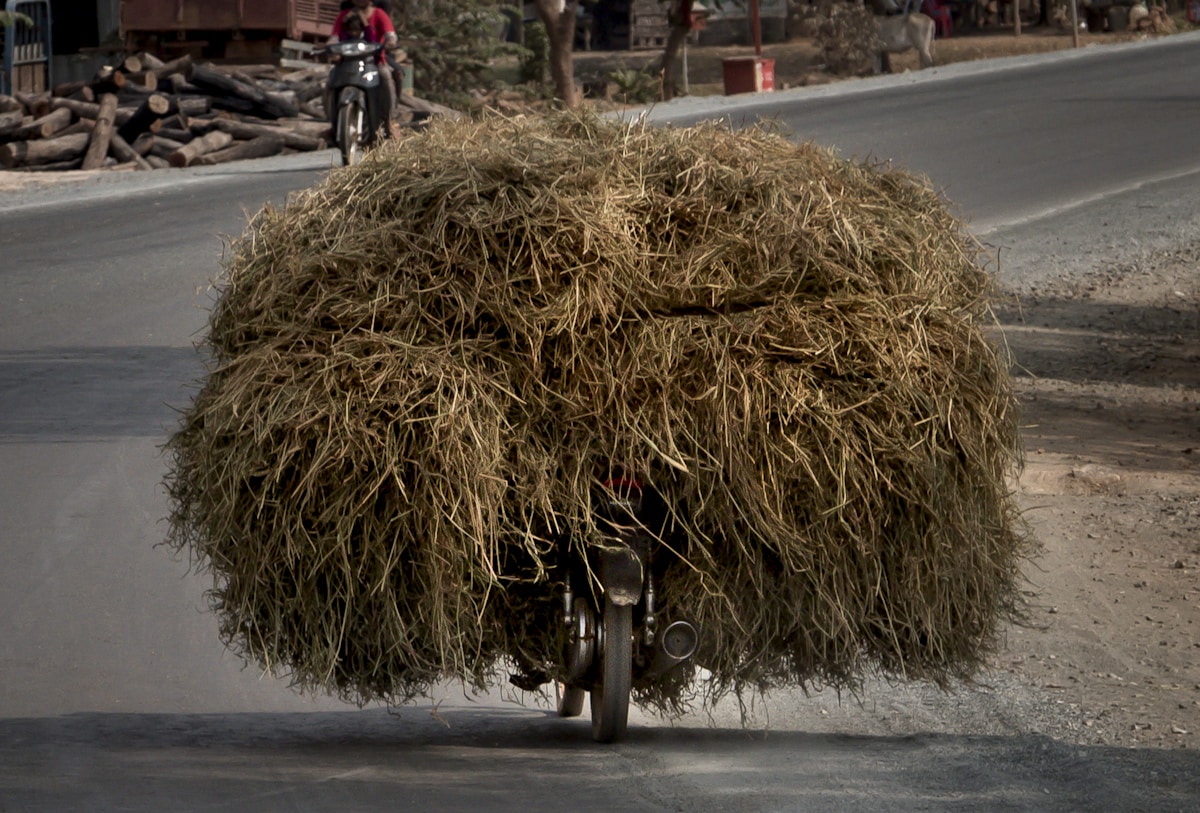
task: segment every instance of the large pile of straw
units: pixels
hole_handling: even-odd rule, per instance
[[[552,664],[564,638],[554,589],[564,545],[583,546],[597,535],[590,507],[596,482],[617,466],[645,474],[675,511],[666,542],[678,553],[657,587],[670,616],[698,623],[709,695],[788,684],[852,685],[867,671],[939,681],[969,676],[996,641],[997,626],[1016,610],[1019,562],[1029,550],[1005,479],[1019,462],[1018,435],[1005,361],[985,340],[988,286],[975,244],[927,186],[902,173],[861,165],[763,131],[732,132],[718,125],[665,130],[562,115],[553,119],[441,124],[395,148],[385,148],[281,208],[265,208],[234,244],[210,324],[211,371],[170,444],[171,543],[211,572],[223,638],[247,659],[353,701],[408,699],[447,677],[487,686],[514,662],[532,670]],[[642,701],[671,706],[689,690],[679,682],[637,687]]]

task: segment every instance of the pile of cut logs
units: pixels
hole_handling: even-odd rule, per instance
[[[316,64],[301,70],[283,70],[274,66],[235,67],[193,63],[189,55],[166,63],[149,54],[126,57],[119,65],[106,65],[90,80],[61,84],[48,93],[0,95],[0,167],[13,170],[44,171],[75,169],[147,169],[215,164],[292,152],[325,149],[332,136],[322,105],[328,66]],[[431,104],[403,95],[400,120],[418,110],[424,117],[437,112]]]

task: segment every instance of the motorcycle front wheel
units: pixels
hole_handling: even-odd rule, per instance
[[[349,101],[341,106],[338,111],[336,131],[336,138],[345,166],[351,166],[356,163],[361,156],[364,127],[364,109],[355,101]]]
[[[623,738],[627,729],[629,704],[632,678],[632,650],[633,644],[632,623],[633,607],[628,605],[617,605],[606,595],[602,621],[603,635],[603,644],[601,656],[601,681],[591,692],[592,735],[595,741],[601,743],[612,743]]]

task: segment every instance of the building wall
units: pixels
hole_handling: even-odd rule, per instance
[[[750,3],[746,0],[723,0],[720,9],[709,3],[707,26],[699,32],[699,44],[704,45],[744,45],[753,43],[753,35],[750,18]],[[759,0],[760,36],[763,43],[783,42],[786,37],[787,0]]]
[[[118,35],[120,16],[120,0],[93,0],[96,6],[96,12],[101,41],[105,41],[111,38],[115,39]]]
[[[51,0],[53,37],[52,82],[58,83],[90,78],[109,55],[97,50],[102,44],[118,42],[120,0]],[[89,49],[82,53],[80,49]]]

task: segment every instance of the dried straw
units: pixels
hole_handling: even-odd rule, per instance
[[[701,628],[706,699],[736,690],[819,684],[853,687],[866,672],[941,682],[971,676],[996,642],[998,625],[1018,611],[1018,568],[1031,547],[1006,482],[1021,460],[1014,403],[1004,357],[985,340],[990,286],[975,243],[926,184],[901,172],[856,163],[761,130],[734,132],[716,124],[660,129],[563,114],[552,118],[446,123],[371,156],[282,207],[262,209],[233,246],[210,326],[211,370],[170,445],[171,544],[211,572],[223,639],[248,660],[354,702],[407,700],[447,677],[486,687],[510,664],[551,671],[564,638],[554,591],[565,552],[598,539],[590,507],[596,482],[617,466],[644,473],[674,511],[663,540],[675,551],[658,586],[670,618],[690,618]],[[636,686],[640,702],[675,709],[696,686],[678,679]]]

